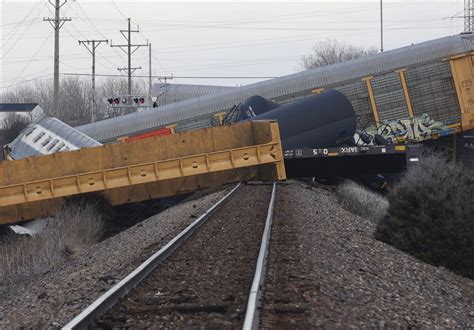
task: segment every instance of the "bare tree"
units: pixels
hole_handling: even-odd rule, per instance
[[[100,83],[96,90],[97,92],[97,106],[98,120],[121,115],[129,112],[134,108],[121,108],[113,109],[108,103],[106,99],[121,95],[128,95],[128,80],[125,78],[108,78]],[[147,95],[148,84],[146,80],[142,79],[135,79],[133,81],[132,92],[138,95]]]
[[[18,86],[5,92],[0,95],[1,102],[10,103],[37,103],[45,110],[46,114],[54,116],[72,126],[77,126],[91,122],[92,95],[91,90],[91,82],[88,80],[81,80],[76,77],[69,77],[61,80],[61,87],[59,93],[58,107],[56,111],[53,111],[54,100],[53,99],[54,95],[52,85],[49,81],[37,82],[33,84]],[[110,78],[98,84],[96,88],[97,94],[97,119],[101,120],[110,117],[120,115],[135,110],[134,108],[129,108],[125,111],[119,113],[108,104],[107,99],[115,96],[127,94],[127,78]],[[134,79],[133,91],[138,95],[147,95],[147,82],[144,80]]]
[[[301,60],[301,64],[304,69],[312,69],[336,63],[350,60],[367,55],[374,54],[377,52],[377,48],[371,47],[367,48],[354,46],[334,39],[327,39],[316,43],[313,47],[313,53],[308,55],[304,55]]]
[[[90,117],[91,100],[90,95],[90,83],[81,81],[77,78],[66,78],[61,81],[61,87],[59,93],[58,108],[56,112],[53,112],[54,96],[52,84],[43,82],[39,82],[10,89],[2,94],[0,98],[4,103],[38,103],[44,109],[47,114],[54,116],[72,125],[76,125],[87,122]]]
[[[48,113],[60,119],[73,126],[76,126],[90,122],[91,115],[92,97],[90,92],[91,84],[89,81],[82,81],[76,77],[63,79],[61,82],[59,94],[58,107],[56,112],[49,111]],[[51,85],[48,85],[49,89],[47,94],[51,97],[48,98],[49,103],[47,109],[52,110],[54,109],[53,94],[51,89]]]
[[[13,141],[16,137],[31,121],[28,117],[14,113],[9,113],[3,120],[0,126],[0,147],[4,145]]]

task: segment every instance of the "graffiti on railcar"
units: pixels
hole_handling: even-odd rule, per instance
[[[426,113],[421,116],[387,121],[383,121],[378,127],[374,124],[365,129],[357,131],[354,137],[355,141],[358,145],[396,144],[401,144],[419,142],[438,136],[443,136],[451,134],[456,131],[441,121],[437,121],[429,117]]]

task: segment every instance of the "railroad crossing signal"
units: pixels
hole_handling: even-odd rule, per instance
[[[145,98],[143,97],[135,97],[133,100],[135,104],[144,104],[145,102]]]
[[[122,107],[145,107],[150,106],[145,102],[148,98],[144,96],[133,96],[123,95],[121,96],[115,96],[107,99],[108,103],[113,107],[115,108]]]

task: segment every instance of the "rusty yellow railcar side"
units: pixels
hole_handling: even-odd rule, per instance
[[[186,132],[125,143],[119,143],[74,151],[10,161],[0,162],[0,224],[10,223],[54,214],[58,211],[66,197],[91,192],[101,192],[114,205],[170,196],[207,187],[217,186],[225,183],[251,179],[274,180],[285,180],[285,172],[278,126],[276,122],[265,122],[250,122]]]
[[[461,113],[461,126],[463,130],[469,130],[474,128],[474,88],[473,84],[474,76],[474,67],[473,69],[474,54],[470,53],[454,57],[450,59],[450,64],[459,104]]]

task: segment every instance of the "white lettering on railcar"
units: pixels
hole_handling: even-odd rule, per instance
[[[356,153],[358,152],[358,148],[356,147],[341,147],[341,153]]]

